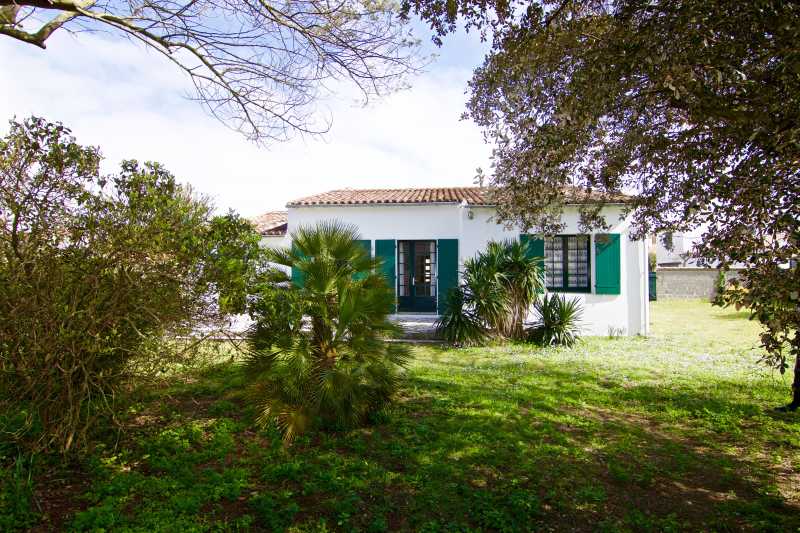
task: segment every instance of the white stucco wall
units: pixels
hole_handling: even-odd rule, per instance
[[[288,235],[289,234],[281,236],[262,236],[261,241],[261,245],[265,247],[274,248],[280,248],[289,246],[290,242],[290,238]]]
[[[510,229],[491,220],[494,208],[473,208],[452,204],[428,205],[378,205],[301,207],[289,208],[288,235],[299,228],[325,220],[336,220],[357,226],[362,238],[371,240],[374,248],[374,241],[378,239],[412,240],[417,239],[459,239],[459,264],[483,249],[490,240],[518,239],[520,233],[517,228]],[[630,219],[620,220],[621,207],[609,205],[603,213],[611,227],[609,233],[621,233],[621,295],[600,295],[592,293],[565,293],[570,297],[579,298],[584,305],[584,333],[588,335],[607,335],[611,330],[624,335],[646,334],[648,330],[649,310],[647,295],[647,241],[631,241],[628,237]],[[564,212],[565,233],[579,233],[577,208],[569,207]],[[591,286],[594,287],[594,259],[592,255]],[[289,245],[289,235],[280,245]],[[594,245],[592,241],[591,248],[593,255]]]
[[[618,206],[608,206],[602,213],[611,227],[607,232],[621,234],[620,242],[621,254],[621,295],[594,294],[594,234],[591,239],[592,264],[590,270],[592,293],[561,293],[570,298],[578,298],[584,306],[584,333],[591,335],[607,335],[612,331],[625,335],[648,334],[649,306],[647,295],[647,242],[642,240],[634,241],[629,240],[630,219],[620,219],[623,210]],[[491,221],[495,209],[489,208],[463,208],[463,230],[460,245],[461,260],[474,255],[484,248],[488,240],[517,239],[520,233],[518,228],[508,229]],[[561,220],[565,225],[563,234],[580,234],[578,207],[566,207]],[[473,211],[473,219],[468,218],[468,211]]]
[[[284,248],[289,246],[291,242],[291,239],[288,233],[286,235],[280,236],[262,236],[260,243],[262,247],[269,248]],[[291,273],[291,268],[285,266],[272,263],[273,266],[282,270],[289,274]]]

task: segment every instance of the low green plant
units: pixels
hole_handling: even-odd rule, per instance
[[[712,297],[711,304],[722,307],[726,305],[726,298],[725,294],[727,289],[727,279],[724,270],[720,269],[714,283],[714,296]]]
[[[443,339],[450,344],[461,346],[479,345],[486,340],[488,333],[485,326],[473,308],[466,305],[464,288],[459,287],[451,290],[447,298],[447,306],[436,323],[436,327]]]
[[[24,529],[36,523],[37,515],[33,508],[32,458],[28,459],[20,454],[6,469],[0,462],[0,531],[12,531]]]
[[[390,402],[398,386],[398,370],[407,360],[408,350],[400,344],[385,342],[385,338],[399,333],[398,327],[387,319],[394,306],[394,295],[380,271],[380,260],[372,258],[357,241],[358,234],[354,227],[333,222],[300,229],[292,235],[293,245],[290,250],[269,250],[270,261],[299,271],[302,284],[293,284],[283,271],[273,270],[253,297],[250,312],[254,324],[249,335],[250,354],[246,365],[251,379],[250,395],[258,411],[258,423],[263,426],[277,424],[288,442],[311,427],[346,428],[360,425],[376,414]]]
[[[529,331],[529,339],[538,344],[544,346],[573,346],[579,337],[583,309],[580,301],[576,298],[569,300],[559,294],[549,293],[535,303],[535,310],[539,316],[538,320]]]

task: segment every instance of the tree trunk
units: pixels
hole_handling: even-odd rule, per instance
[[[793,346],[792,353],[795,357],[794,373],[792,387],[792,402],[789,404],[778,409],[782,411],[796,411],[800,406],[800,350],[798,346]],[[799,338],[794,339],[793,345],[800,344],[800,333],[798,333]]]
[[[796,353],[795,356],[794,375],[792,387],[792,402],[785,408],[790,411],[796,411],[800,405],[800,353]]]

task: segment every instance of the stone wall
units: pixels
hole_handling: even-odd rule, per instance
[[[700,298],[711,299],[716,294],[715,286],[719,270],[708,268],[684,268],[660,267],[656,270],[657,280],[657,298]],[[733,269],[727,273],[727,279],[731,279],[737,276],[737,270]]]

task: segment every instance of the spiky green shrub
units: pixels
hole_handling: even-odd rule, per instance
[[[250,354],[247,367],[252,382],[250,394],[258,409],[258,423],[263,426],[277,424],[287,442],[312,427],[343,429],[361,425],[390,402],[397,388],[399,371],[408,357],[407,348],[385,341],[400,331],[388,318],[394,307],[394,294],[380,273],[380,261],[372,258],[357,242],[358,234],[355,228],[333,222],[300,229],[292,235],[292,249],[269,250],[268,257],[274,263],[299,270],[303,281],[302,286],[295,285],[283,271],[275,270],[269,274],[252,299],[250,313],[255,322],[249,334]]]
[[[539,258],[532,256],[527,242],[511,241],[497,242],[491,241],[484,251],[464,262],[463,283],[457,296],[458,301],[453,301],[439,323],[439,333],[447,340],[456,344],[476,344],[489,337],[521,340],[525,339],[524,322],[537,296],[544,291],[544,282]],[[477,325],[485,333],[480,338],[477,334]]]
[[[569,300],[562,296],[557,294],[548,293],[540,300],[535,303],[535,310],[539,316],[538,320],[529,332],[529,339],[542,346],[573,346],[579,337],[583,309],[580,301],[576,298]]]
[[[484,324],[472,307],[468,306],[465,301],[466,296],[463,288],[458,287],[451,290],[447,298],[447,304],[436,324],[437,330],[446,342],[454,345],[463,346],[479,345],[485,341],[488,333]]]

